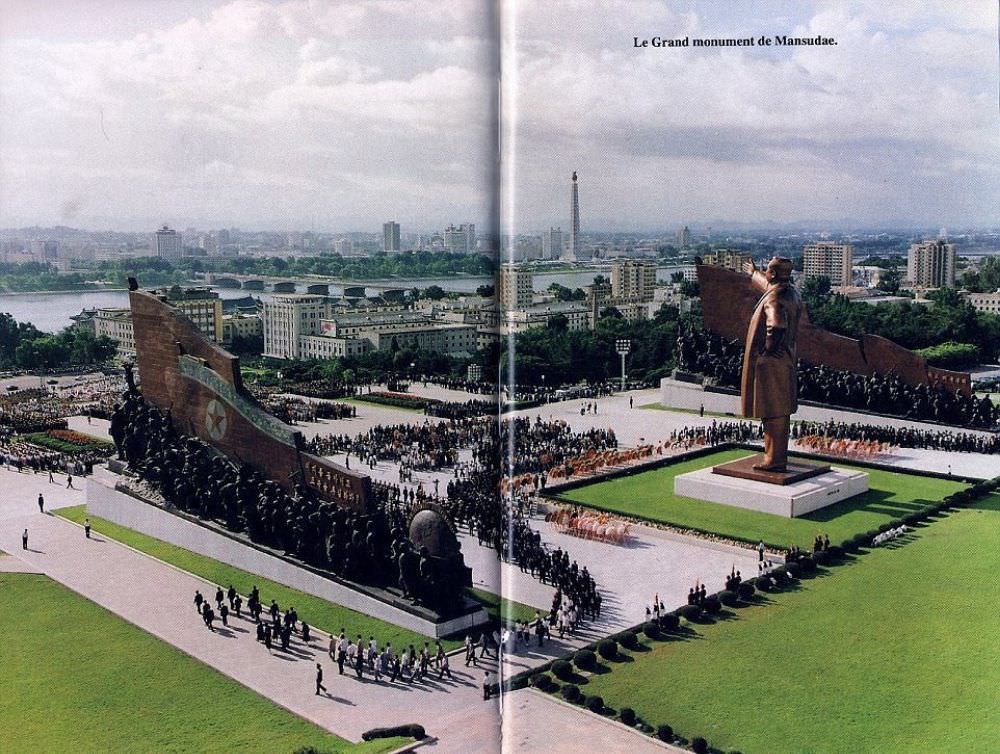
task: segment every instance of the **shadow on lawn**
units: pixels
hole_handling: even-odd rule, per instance
[[[887,491],[875,489],[861,495],[851,498],[799,517],[800,519],[819,523],[828,522],[847,514],[859,511],[887,516],[891,518],[899,518],[910,513],[918,512],[925,507],[939,501],[922,499],[911,500],[890,500],[892,494]]]

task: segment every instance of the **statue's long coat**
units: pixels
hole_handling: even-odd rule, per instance
[[[797,367],[796,344],[803,303],[797,290],[790,284],[770,285],[756,305],[750,319],[746,340],[743,363],[741,393],[743,416],[750,418],[776,418],[793,414],[797,408]],[[764,348],[768,327],[786,329],[780,352],[773,356],[765,353]]]

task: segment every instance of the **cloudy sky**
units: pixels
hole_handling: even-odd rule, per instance
[[[58,223],[90,228],[149,229],[164,221],[177,226],[379,231],[384,220],[399,219],[405,232],[471,221],[483,228],[493,211],[496,119],[496,30],[489,0],[450,2],[415,0],[193,2],[189,0],[4,0],[0,7],[0,227]]]
[[[385,219],[398,219],[406,230],[431,230],[467,220],[487,228],[494,208],[497,32],[491,0],[5,0],[0,7],[0,227],[60,223],[89,228],[148,229],[157,225],[375,231]],[[958,227],[999,222],[1000,188],[996,1],[894,2],[719,0],[505,0],[505,145],[511,183],[505,220],[518,231],[568,224],[569,174],[578,169],[584,229],[656,230],[685,223],[828,221]],[[632,48],[632,38],[782,35],[835,35],[837,47],[703,50]]]
[[[543,229],[553,222],[568,227],[569,173],[578,169],[583,228],[652,229],[723,219],[743,222],[854,219],[863,223],[918,223],[934,227],[1000,223],[1000,166],[997,63],[997,3],[993,0],[964,0],[960,2],[810,2],[626,0],[597,4],[585,1],[517,2],[508,17],[513,44],[504,50],[508,124],[504,143],[515,145],[511,192],[505,192],[505,222],[514,214],[518,228]],[[827,48],[634,49],[632,37],[756,37],[761,35],[836,36],[839,45]]]

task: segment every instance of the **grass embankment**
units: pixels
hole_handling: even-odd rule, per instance
[[[601,695],[611,708],[631,707],[651,725],[666,723],[688,739],[700,735],[723,752],[734,749],[750,754],[869,752],[966,752],[992,750],[1000,733],[1000,665],[987,660],[1000,652],[1000,615],[984,595],[1000,570],[1000,496],[994,496],[916,530],[906,542],[882,547],[822,577],[803,581],[798,589],[766,596],[767,606],[742,608],[711,625],[693,625],[686,639],[645,643],[652,647],[606,665],[612,671],[591,676],[581,691]]]
[[[353,744],[330,734],[76,594],[44,576],[0,573],[0,613],[8,617],[8,630],[4,631],[4,658],[0,665],[0,687],[5,701],[0,706],[0,728],[5,752],[91,752],[132,751],[228,753],[263,750],[288,753],[309,745],[322,752],[360,754],[387,752],[404,744],[402,739],[381,740],[370,744]]]
[[[311,595],[180,547],[162,541],[92,515],[90,519],[94,531],[221,586],[225,591],[231,583],[242,595],[250,594],[254,585],[258,586],[265,609],[273,598],[284,609],[293,605],[301,619],[306,620],[310,625],[338,635],[342,628],[351,636],[359,634],[378,637],[380,644],[391,641],[394,646],[421,645],[428,637]],[[54,513],[80,524],[86,516],[85,505],[57,509]],[[458,641],[445,642],[446,647],[459,645]]]
[[[230,583],[243,595],[249,594],[254,585],[258,586],[265,606],[274,598],[282,608],[294,606],[300,617],[315,627],[331,633],[339,633],[342,627],[350,635],[376,636],[382,642],[391,641],[395,647],[413,643],[418,646],[430,638],[425,636],[303,592],[149,536],[98,517],[90,516],[93,530],[156,558],[222,586],[225,591]],[[532,620],[535,608],[505,599],[478,589],[469,589],[469,596],[480,602],[494,621],[500,622],[502,602],[504,615],[511,613],[517,619]],[[57,509],[54,513],[81,525],[87,515],[84,505]],[[462,642],[457,639],[449,639],[442,642],[446,649],[457,648]]]

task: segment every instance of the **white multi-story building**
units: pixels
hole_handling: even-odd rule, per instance
[[[260,314],[250,314],[242,312],[235,313],[222,316],[222,337],[224,343],[231,343],[235,337],[248,338],[263,335],[263,322]]]
[[[214,341],[223,342],[223,325],[222,302],[218,294],[207,287],[184,288],[174,286],[161,293],[168,303],[181,311],[195,324],[200,331]]]
[[[476,249],[475,224],[470,223],[464,223],[457,227],[450,225],[445,229],[443,236],[443,240],[445,248],[449,253],[467,254],[474,253]]]
[[[996,292],[978,293],[962,293],[963,298],[978,312],[983,312],[1000,315],[1000,291]]]
[[[401,251],[401,243],[400,224],[394,221],[390,221],[383,224],[383,250],[387,253],[395,253]]]
[[[611,272],[611,297],[619,300],[638,303],[652,301],[656,282],[656,263],[649,261],[643,261],[631,260],[616,260],[613,264]]]
[[[941,240],[930,240],[911,245],[908,254],[907,277],[910,287],[921,288],[955,287],[955,275],[956,257],[954,244]]]
[[[165,301],[185,314],[202,333],[215,342],[223,342],[223,331],[222,303],[217,293],[207,288],[195,288],[183,289],[175,285],[172,289],[158,291],[158,295]],[[127,308],[106,308],[97,310],[92,319],[92,323],[95,336],[105,335],[117,342],[119,355],[132,357],[135,353],[135,342],[131,311]]]
[[[703,264],[722,267],[737,272],[742,272],[744,263],[752,261],[752,255],[747,253],[723,249],[706,254],[702,259]]]
[[[304,294],[276,294],[268,301],[264,302],[262,315],[263,323],[264,345],[263,355],[281,359],[302,359],[300,340],[303,336],[319,335],[322,321],[329,316],[329,305],[328,298],[324,296]]]
[[[849,244],[823,241],[804,245],[803,250],[803,278],[827,277],[833,286],[852,286],[853,252],[853,246]]]
[[[563,233],[560,228],[550,228],[542,234],[542,248],[541,259],[559,259],[563,252]]]
[[[95,337],[105,336],[117,342],[118,355],[122,357],[132,357],[136,354],[134,332],[130,308],[105,308],[98,309],[93,319]]]
[[[546,304],[541,304],[518,310],[508,310],[505,314],[502,330],[509,333],[517,333],[534,328],[547,326],[550,320],[557,316],[565,317],[568,331],[587,330],[590,326],[590,310],[586,304],[579,302],[551,302]]]
[[[499,303],[502,309],[508,311],[521,310],[531,306],[533,299],[533,277],[530,271],[518,268],[511,265],[501,265],[500,280]]]
[[[336,241],[334,245],[334,249],[336,253],[345,256],[351,255],[354,251],[353,242],[350,238],[341,238]]]
[[[307,359],[326,359],[361,356],[371,351],[371,345],[368,340],[361,338],[342,338],[319,335],[306,335],[300,337],[300,358]]]
[[[182,237],[180,233],[165,225],[153,234],[152,243],[152,254],[168,260],[179,260],[183,255],[183,250]]]

